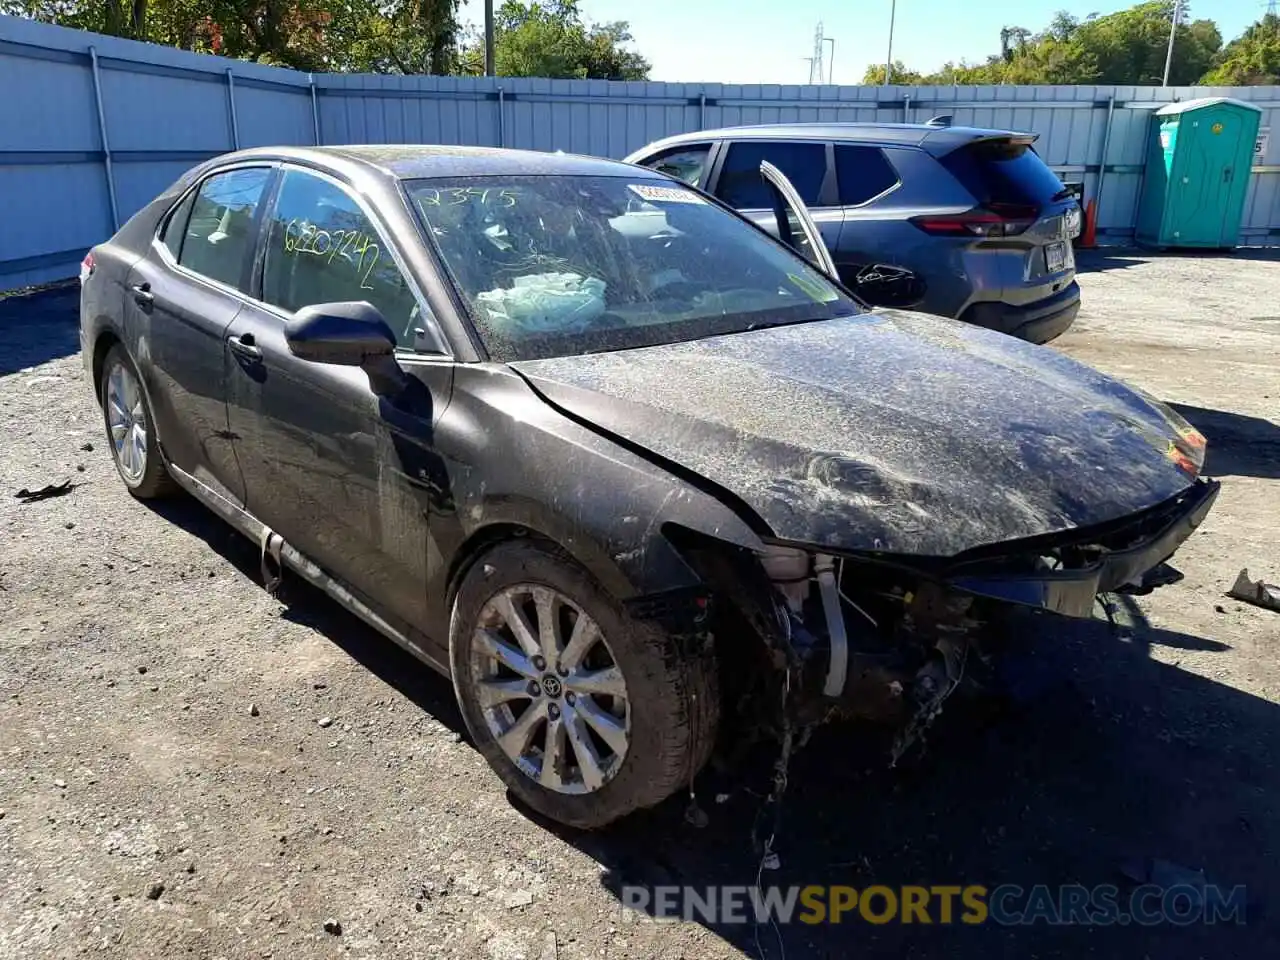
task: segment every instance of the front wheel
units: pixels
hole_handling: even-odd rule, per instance
[[[653,625],[631,618],[583,569],[551,545],[527,539],[497,545],[474,564],[457,591],[451,623],[450,654],[453,682],[467,727],[478,748],[512,792],[537,812],[572,827],[599,828],[634,810],[657,804],[691,779],[706,760],[717,730],[719,705],[714,656],[708,651],[678,652],[671,637]]]

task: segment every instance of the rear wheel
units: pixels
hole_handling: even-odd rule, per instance
[[[499,545],[475,563],[457,590],[451,625],[450,652],[454,686],[469,730],[478,747],[511,791],[535,811],[569,826],[599,828],[636,809],[657,804],[691,779],[705,761],[719,722],[715,662],[710,653],[681,654],[670,637],[652,625],[633,619],[579,566],[551,545],[522,540]]]
[[[172,495],[177,489],[164,464],[155,434],[154,421],[136,369],[123,347],[117,344],[108,351],[102,370],[100,398],[107,435],[117,471],[130,492],[141,500]]]

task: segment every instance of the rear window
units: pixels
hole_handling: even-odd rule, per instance
[[[860,205],[884,193],[899,182],[898,175],[881,150],[877,147],[838,144],[834,147],[838,189],[841,205],[848,206]]]
[[[1065,187],[1028,143],[1009,140],[994,140],[974,143],[960,148],[941,158],[941,162],[981,204],[1027,204],[1040,206],[1066,197]]]

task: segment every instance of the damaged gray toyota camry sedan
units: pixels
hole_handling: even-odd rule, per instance
[[[314,584],[452,680],[471,737],[505,783],[535,810],[571,826],[598,827],[689,785],[717,746],[756,730],[792,735],[830,717],[871,717],[897,731],[896,750],[921,735],[953,692],[994,672],[1009,647],[1035,641],[1007,628],[1016,609],[1087,618],[1099,592],[1147,590],[1177,575],[1166,562],[1209,511],[1219,485],[1200,477],[1205,439],[1162,403],[1050,350],[956,321],[866,308],[840,286],[812,221],[787,180],[766,164],[760,171],[774,198],[778,239],[693,188],[652,171],[604,160],[504,151],[414,146],[252,150],[217,158],[192,171],[87,256],[82,273],[82,345],[120,478],[140,499],[186,490],[260,545],[264,576],[272,587],[286,571]]]

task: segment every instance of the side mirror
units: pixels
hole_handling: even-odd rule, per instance
[[[308,361],[363,367],[372,360],[393,356],[397,339],[378,309],[365,301],[318,303],[300,309],[286,325],[285,336],[288,347],[295,356]]]
[[[377,395],[394,396],[405,387],[408,378],[395,360],[396,337],[378,309],[365,301],[316,304],[300,309],[286,325],[285,336],[290,352],[301,359],[316,362],[361,367],[368,376],[371,388]]]

